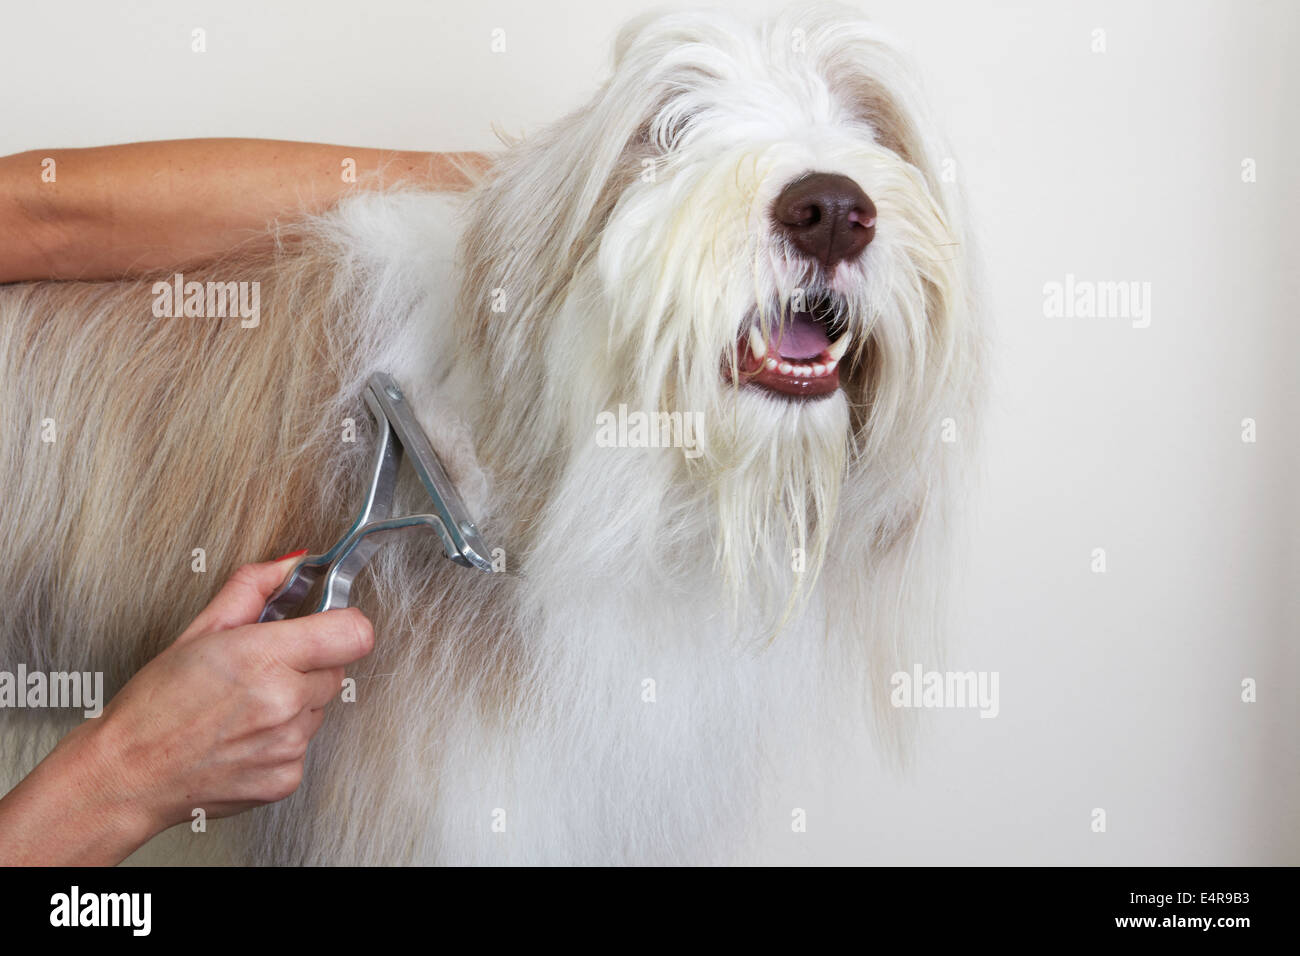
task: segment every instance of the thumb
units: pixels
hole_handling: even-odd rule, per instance
[[[281,585],[298,559],[307,551],[303,549],[271,562],[246,564],[237,569],[205,608],[177,639],[177,644],[200,634],[230,629],[256,622],[269,598]]]

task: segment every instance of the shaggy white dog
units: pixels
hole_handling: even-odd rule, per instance
[[[235,566],[302,545],[322,550],[351,519],[371,452],[361,392],[371,371],[390,370],[403,385],[508,573],[486,576],[447,563],[431,535],[384,549],[353,595],[376,625],[377,650],[357,668],[358,701],[333,705],[293,798],[195,835],[183,826],[167,837],[183,858],[207,858],[218,844],[239,859],[278,863],[688,862],[739,859],[755,832],[766,773],[834,737],[836,723],[873,723],[885,752],[897,754],[903,732],[888,702],[888,675],[923,659],[936,627],[948,517],[972,439],[982,359],[967,250],[939,148],[905,63],[872,26],[841,10],[816,9],[754,25],[721,15],[676,14],[635,22],[620,34],[612,77],[587,106],[510,149],[468,198],[381,191],[284,231],[274,257],[218,263],[185,281],[259,282],[259,321],[154,314],[163,283],[31,284],[0,289],[0,536],[6,543],[0,665],[104,671],[115,687],[186,625]],[[10,744],[35,732],[12,713],[1,715]],[[401,506],[418,510],[418,490],[407,474]],[[789,807],[765,825],[790,828]]]

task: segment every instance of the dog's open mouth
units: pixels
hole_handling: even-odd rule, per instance
[[[809,298],[805,311],[791,311],[784,321],[771,329],[767,337],[755,317],[741,331],[737,347],[735,370],[740,382],[795,398],[815,398],[833,394],[840,386],[839,365],[850,343],[839,302],[832,295],[823,294]],[[730,361],[724,363],[724,375],[730,380],[732,369]]]

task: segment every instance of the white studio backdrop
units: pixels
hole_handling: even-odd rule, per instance
[[[787,781],[780,795],[808,811],[808,832],[769,839],[763,859],[790,862],[1183,864],[1300,863],[1300,766],[1297,639],[1300,354],[1295,111],[1300,4],[1289,2],[956,2],[896,0],[857,4],[911,48],[954,146],[955,172],[970,197],[996,325],[995,391],[986,426],[986,462],[947,666],[1000,673],[1000,715],[987,721],[971,710],[932,713],[915,768],[891,777],[866,760],[846,781]],[[582,103],[605,74],[616,27],[648,6],[634,0],[546,3],[451,0],[130,2],[73,1],[56,4],[6,3],[0,25],[0,153],[164,138],[250,136],[412,149],[494,148],[493,126],[523,135]],[[1050,317],[1045,286],[1138,282],[1144,313],[1112,318]],[[1091,830],[1093,808],[1106,809],[1106,833]],[[206,31],[206,53],[191,52],[193,29]],[[765,11],[779,4],[734,2],[713,5]],[[1244,679],[1256,680],[1258,701],[1241,701]],[[504,30],[506,52],[491,52],[492,31]],[[1254,421],[1255,442],[1243,441],[1243,419]]]

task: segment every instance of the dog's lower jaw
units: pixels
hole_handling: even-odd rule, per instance
[[[783,357],[769,355],[756,360],[752,352],[742,351],[734,364],[724,362],[722,373],[725,382],[743,387],[754,387],[795,400],[824,398],[835,395],[841,388],[838,362],[824,352],[812,361],[792,362]]]

